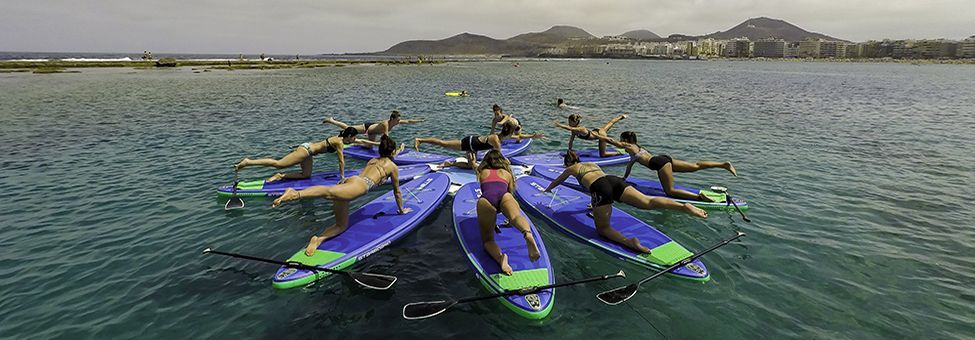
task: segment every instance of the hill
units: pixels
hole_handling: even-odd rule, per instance
[[[620,35],[631,39],[638,40],[645,40],[660,39],[661,37],[653,32],[644,29],[642,30],[635,30],[626,32]]]
[[[783,20],[764,17],[759,17],[746,20],[740,24],[726,31],[709,34],[701,37],[707,38],[720,39],[730,39],[744,37],[754,40],[762,39],[771,37],[783,39],[787,41],[801,41],[807,38],[846,41],[819,33],[810,32]]]
[[[486,36],[467,33],[463,33],[441,40],[412,40],[399,43],[382,52],[383,54],[404,55],[412,55],[435,54],[454,55],[503,54],[517,51],[520,47],[524,48],[523,44],[513,44],[507,41],[494,39]]]
[[[552,27],[546,31],[520,34],[506,40],[512,42],[518,42],[534,44],[552,45],[566,42],[572,40],[597,38],[584,30],[576,27],[558,25]]]

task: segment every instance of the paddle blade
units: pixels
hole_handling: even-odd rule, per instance
[[[616,305],[621,303],[631,298],[637,291],[639,287],[637,284],[631,284],[626,286],[620,287],[607,291],[597,294],[597,298],[603,302],[610,305]]]
[[[431,301],[429,302],[420,302],[405,304],[403,310],[403,318],[410,320],[415,320],[429,318],[441,314],[458,302],[454,301]]]
[[[349,272],[350,276],[355,282],[367,288],[379,290],[387,290],[396,282],[397,278],[393,276],[370,273],[353,272]]]
[[[244,203],[243,201],[240,197],[234,196],[229,199],[225,205],[225,210],[228,210],[239,209],[244,207]]]

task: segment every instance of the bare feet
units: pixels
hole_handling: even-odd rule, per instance
[[[270,177],[265,181],[268,182],[272,182],[280,180],[284,178],[284,174],[280,173],[276,173],[276,174]]]
[[[326,240],[326,237],[312,236],[305,250],[305,255],[310,257],[313,256],[318,247]]]
[[[699,208],[689,203],[683,203],[685,212],[694,216],[702,218],[706,218],[708,217],[708,213],[702,209]]]
[[[506,254],[502,254],[502,260],[500,265],[502,271],[505,275],[510,276],[513,274],[513,270],[509,264],[508,261],[508,257]]]
[[[415,151],[419,152],[419,150],[420,142],[418,138],[415,138],[414,141],[414,147]]]
[[[628,115],[626,114],[622,114],[624,115],[619,116],[619,120],[622,120],[628,118]]]
[[[242,160],[233,167],[235,167],[235,171],[238,171],[249,165],[250,160],[247,158],[245,158]]]
[[[322,123],[324,124],[328,123],[329,124],[335,124],[335,122],[334,117],[329,117],[325,119],[324,119]]]
[[[291,188],[287,188],[284,193],[280,197],[273,201],[272,208],[275,208],[283,203],[295,200],[300,198],[300,194],[295,190]]]
[[[723,166],[723,167],[735,176],[737,177],[737,173],[735,167],[730,163],[732,162],[725,162]]]
[[[638,251],[642,253],[650,253],[651,251],[650,249],[642,245],[638,239],[639,238],[633,237],[628,239],[625,245],[629,247],[634,250]]]
[[[533,262],[537,261],[541,255],[539,250],[535,241],[532,233],[528,232],[529,233],[524,233],[524,237],[528,248],[529,259]]]

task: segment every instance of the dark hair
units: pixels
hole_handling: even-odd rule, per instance
[[[495,112],[499,111],[503,111],[501,107],[497,104],[494,104],[492,107],[492,111],[496,111]]]
[[[352,127],[348,127],[341,131],[338,136],[344,138],[349,137],[353,137],[359,134],[359,132],[356,128]]]
[[[401,116],[399,112],[394,110],[395,111],[392,111],[389,117],[389,119],[400,119]]]
[[[632,131],[625,131],[621,133],[620,137],[620,141],[632,144],[638,144],[637,139],[636,133]]]
[[[580,162],[580,158],[579,157],[575,151],[570,149],[565,154],[563,158],[563,164],[566,168],[567,167]]]
[[[557,104],[563,104],[564,102],[565,101],[561,98],[558,98],[557,100]]]
[[[503,155],[500,151],[493,149],[486,152],[478,168],[478,172],[484,169],[504,169],[510,173],[510,163]]]
[[[570,125],[574,124],[578,125],[581,121],[581,117],[579,114],[575,113],[568,115],[568,121]]]
[[[517,125],[509,124],[504,124],[502,127],[500,132],[498,133],[499,137],[505,137],[510,136],[521,131],[521,126]]]
[[[378,151],[379,155],[386,158],[393,159],[393,154],[395,151],[397,146],[395,141],[387,135],[385,133],[380,139]]]

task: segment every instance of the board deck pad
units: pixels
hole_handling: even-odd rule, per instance
[[[529,165],[563,166],[565,151],[558,151],[538,154],[523,155],[511,158],[512,164]],[[604,157],[600,157],[598,149],[593,148],[591,149],[576,150],[577,154],[582,162],[591,162],[601,166],[605,166],[625,164],[629,161],[629,157],[623,150],[608,148],[615,151],[622,153],[616,156]]]
[[[723,193],[719,193],[708,190],[695,189],[674,184],[674,189],[682,189],[696,194],[702,191],[715,202],[706,202],[668,197],[664,191],[659,181],[632,177],[626,179],[626,181],[638,190],[646,195],[651,196],[666,197],[681,203],[689,203],[703,209],[733,209],[733,207],[726,202],[727,195]],[[565,169],[560,166],[544,166],[540,165],[532,168],[532,175],[544,178],[550,181],[558,177]],[[576,190],[584,192],[588,192],[587,188],[583,188],[574,176],[570,176],[562,184]],[[744,210],[748,209],[748,203],[738,198],[733,199],[740,209]]]
[[[528,221],[541,255],[537,262],[530,261],[526,244],[522,235],[515,227],[506,225],[500,227],[501,233],[495,235],[495,241],[508,257],[509,264],[514,271],[512,276],[503,275],[500,266],[484,249],[477,222],[476,203],[481,194],[478,183],[470,183],[461,187],[454,198],[453,206],[454,226],[455,234],[477,278],[490,293],[498,293],[508,290],[515,290],[527,287],[554,284],[554,272],[541,236],[526,215],[522,214]],[[539,319],[546,317],[550,312],[554,304],[554,289],[546,289],[535,294],[510,296],[499,299],[505,306],[526,318]],[[506,220],[503,214],[497,214],[496,223],[502,225]]]
[[[394,162],[401,165],[414,164],[441,163],[445,161],[454,159],[456,157],[446,155],[423,152],[419,152],[408,148],[394,158]],[[523,139],[522,141],[508,140],[502,141],[502,154],[506,157],[511,157],[527,151],[531,144],[531,139]],[[376,148],[371,149],[357,145],[344,148],[344,154],[354,158],[363,159],[370,159],[378,157],[378,152]],[[424,149],[439,149],[438,152],[451,152],[451,150],[444,149],[433,145],[424,144]],[[479,160],[483,156],[484,151],[478,153]],[[462,151],[453,151],[455,153]]]
[[[346,231],[339,235],[322,243],[312,257],[305,256],[303,248],[288,260],[315,266],[339,270],[349,266],[379,251],[413,230],[438,207],[445,197],[450,183],[448,176],[443,174],[431,173],[401,185],[404,207],[413,209],[407,214],[402,215],[398,213],[392,191],[386,193],[352,212],[349,218],[350,225]],[[303,286],[325,277],[330,274],[282,266],[275,274],[272,280],[273,287],[284,289]]]
[[[581,242],[606,252],[615,257],[655,270],[661,270],[682,259],[681,255],[691,253],[682,246],[652,226],[615,207],[612,212],[611,226],[627,237],[637,237],[643,245],[651,249],[650,255],[635,252],[624,246],[602,237],[596,231],[594,221],[589,215],[590,196],[562,185],[548,193],[541,192],[550,184],[549,180],[533,176],[518,178],[516,192],[518,197],[524,204],[523,209],[533,211],[551,222],[561,230]],[[691,263],[676,269],[669,274],[679,277],[701,281],[709,281],[709,273],[701,260],[695,260]]]
[[[339,171],[330,171],[313,173],[309,179],[289,179],[276,181],[268,183],[264,180],[247,181],[238,183],[236,196],[249,197],[280,196],[288,188],[299,190],[314,186],[330,186],[338,184],[341,178]],[[426,174],[432,171],[428,165],[415,165],[399,166],[400,183],[403,184],[415,178]],[[219,197],[229,197],[233,195],[233,190],[232,186],[228,185],[219,187],[217,191]],[[357,176],[362,169],[347,169],[345,173],[347,177]],[[388,180],[383,183],[383,185],[391,183]]]

